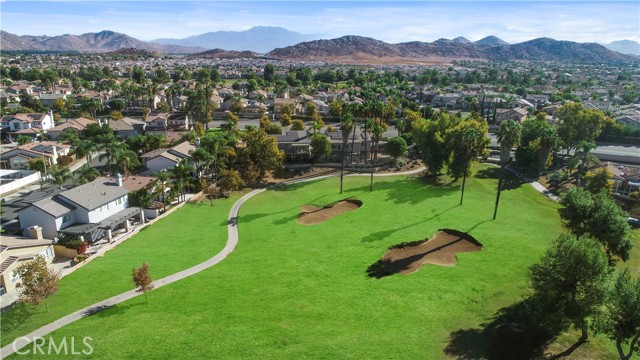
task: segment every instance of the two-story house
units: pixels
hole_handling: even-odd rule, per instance
[[[140,222],[144,222],[144,216],[140,208],[134,207],[129,207],[128,192],[122,185],[122,179],[119,175],[115,181],[102,177],[90,182],[37,201],[25,208],[18,211],[18,216],[21,228],[24,230],[36,225],[42,227],[43,236],[47,238],[54,238],[60,234],[75,236],[89,242],[93,242],[105,236],[111,241],[112,230],[124,224],[128,228],[130,224],[129,219],[139,216]]]
[[[85,118],[79,118],[68,120],[53,127],[47,131],[48,137],[53,140],[57,140],[62,132],[68,129],[73,129],[79,133],[85,130],[88,125],[98,123],[94,120]]]
[[[196,149],[196,147],[188,142],[186,141],[171,148],[163,148],[154,150],[144,154],[141,157],[143,166],[145,166],[149,171],[151,173],[159,172],[176,166],[182,159],[191,159],[190,153]]]
[[[0,123],[4,132],[14,133],[18,133],[23,130],[31,129],[39,131],[40,130],[45,130],[45,131],[54,127],[54,121],[52,112],[47,113],[20,113],[13,115],[5,115],[0,119]]]
[[[70,145],[60,143],[53,141],[46,141],[44,142],[33,142],[22,145],[6,151],[0,154],[0,167],[4,169],[11,169],[16,170],[29,168],[28,164],[31,159],[37,158],[44,159],[48,167],[55,165],[59,155],[68,155],[71,147]]]

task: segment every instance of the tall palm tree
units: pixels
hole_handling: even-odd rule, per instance
[[[373,189],[373,177],[375,165],[375,160],[377,159],[378,143],[383,139],[383,135],[386,130],[384,122],[381,118],[377,118],[372,127],[372,137],[373,147],[372,151],[373,155],[371,167],[370,186],[370,191],[374,190]]]
[[[130,171],[140,166],[141,165],[138,159],[137,155],[134,151],[126,149],[120,149],[116,154],[115,162],[118,166],[119,171],[126,176],[130,173]]]
[[[213,162],[213,155],[205,148],[202,146],[190,152],[191,158],[194,163],[197,172],[198,178],[199,180],[205,172],[211,162]]]
[[[497,139],[500,145],[500,160],[501,164],[505,164],[509,161],[511,149],[519,145],[521,138],[521,131],[522,127],[519,123],[511,119],[501,123],[497,136]]]
[[[89,164],[85,164],[81,169],[81,170],[77,172],[75,180],[75,183],[79,185],[87,183],[92,181],[96,179],[100,175],[99,171],[95,168],[92,168],[87,165]]]
[[[165,199],[168,181],[171,177],[170,173],[165,171],[161,171],[161,172],[156,173],[153,175],[157,178],[154,182],[154,187],[159,188],[163,205],[163,212],[166,212],[166,197]]]
[[[170,171],[170,176],[174,181],[180,194],[182,197],[182,201],[184,201],[185,197],[184,191],[185,185],[191,177],[195,169],[192,165],[188,163],[186,159],[182,159],[184,160],[179,161],[177,165]]]
[[[50,169],[48,174],[47,183],[55,184],[62,190],[63,186],[67,181],[72,179],[73,177],[69,169],[63,167],[55,166]]]
[[[556,129],[553,127],[547,127],[542,130],[540,137],[540,149],[539,158],[538,175],[544,170],[547,160],[551,152],[557,145],[559,140]]]
[[[342,148],[341,164],[340,183],[340,194],[344,193],[343,192],[343,181],[345,161],[347,145],[350,137],[355,127],[355,119],[350,113],[346,113],[343,117],[341,121]]]

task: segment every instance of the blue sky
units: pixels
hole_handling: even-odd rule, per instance
[[[495,35],[511,43],[519,42],[545,36],[561,40],[604,43],[624,39],[640,41],[640,1],[437,1],[412,1],[404,2],[382,1],[281,1],[194,1],[188,2],[166,1],[79,1],[75,0],[59,1],[0,0],[0,29],[20,35],[44,35],[77,34],[107,30],[125,33],[142,40],[161,38],[180,38],[212,31],[226,30],[237,31],[247,30],[253,26],[278,26],[307,34],[325,34],[328,38],[349,35],[367,36],[393,43],[408,41],[426,41],[463,36],[473,41],[488,35]]]

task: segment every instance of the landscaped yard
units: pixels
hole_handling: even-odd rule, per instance
[[[226,221],[230,208],[240,195],[228,199],[216,200],[212,208],[208,202],[196,204],[187,204],[173,213],[144,229],[138,234],[119,245],[112,250],[71,274],[61,279],[58,292],[47,300],[49,311],[47,312],[43,304],[36,306],[19,304],[12,309],[1,314],[1,339],[3,347],[17,337],[24,335],[48,323],[82,308],[134,288],[131,276],[132,269],[140,266],[142,262],[148,262],[153,278],[158,279],[197,264],[211,257],[223,248],[227,238]]]
[[[345,194],[338,195],[339,179],[332,179],[289,186],[263,193],[248,201],[241,209],[239,219],[239,244],[235,252],[219,264],[196,275],[150,292],[148,298],[138,297],[67,326],[51,334],[55,339],[92,336],[93,359],[220,358],[331,358],[346,359],[396,358],[417,359],[461,358],[480,354],[482,338],[473,335],[502,308],[520,301],[528,292],[526,275],[530,265],[536,262],[550,243],[562,230],[557,210],[559,206],[538,193],[530,186],[507,180],[508,191],[503,191],[497,220],[492,220],[496,183],[496,170],[482,167],[479,178],[468,180],[463,206],[459,206],[460,184],[431,185],[410,177],[376,178],[373,192],[368,191],[368,177],[345,177]],[[413,274],[396,274],[378,279],[367,276],[367,268],[380,259],[390,245],[430,238],[442,227],[468,232],[483,245],[482,251],[459,253],[457,265],[449,267],[426,264]],[[315,225],[301,225],[297,220],[303,205],[322,207],[348,197],[362,201],[362,206]],[[181,218],[180,227],[226,217],[209,215],[217,209],[192,206],[192,215]],[[154,241],[182,241],[184,235],[178,231],[165,229]],[[598,340],[578,354],[599,353],[609,351],[607,341]],[[206,258],[211,253],[200,243],[189,243],[193,258]],[[122,276],[127,280],[132,265],[126,265]],[[468,336],[452,342],[453,333]],[[216,220],[212,227],[222,226]],[[30,357],[13,355],[14,359]]]

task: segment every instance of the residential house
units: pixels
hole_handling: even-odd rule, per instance
[[[43,142],[34,142],[25,144],[6,151],[0,154],[0,168],[17,170],[24,169],[28,169],[29,160],[36,158],[45,159],[47,166],[51,167],[57,163],[57,160],[60,155],[68,155],[71,146],[53,141],[47,141]]]
[[[21,130],[35,130],[38,134],[40,130],[46,131],[54,126],[53,112],[47,113],[20,113],[13,115],[6,115],[0,118],[0,123],[2,127],[2,131],[19,135]]]
[[[311,102],[315,104],[316,107],[319,114],[324,115],[325,115],[329,113],[329,105],[323,101],[319,100],[311,100]]]
[[[196,147],[188,142],[186,141],[171,148],[163,148],[154,150],[150,152],[146,153],[141,156],[142,161],[142,165],[146,167],[149,171],[149,173],[154,173],[175,167],[182,159],[191,159],[190,153],[196,149]]]
[[[301,108],[300,104],[295,100],[297,99],[287,98],[276,98],[273,105],[274,107],[274,113],[277,114],[282,114],[283,112],[283,108],[288,105],[291,109],[293,114],[300,112]]]
[[[21,279],[15,272],[20,265],[39,256],[43,257],[48,265],[51,263],[55,256],[53,246],[53,240],[43,238],[41,228],[35,227],[29,230],[32,234],[33,238],[20,237],[4,235],[0,238],[0,295],[14,291]]]
[[[164,133],[168,128],[168,123],[169,113],[150,113],[145,120],[146,124],[145,129],[147,133]]]
[[[191,125],[189,121],[188,114],[180,112],[178,113],[171,113],[167,118],[167,125],[168,129],[176,131],[187,131],[191,129]]]
[[[547,95],[528,94],[525,99],[531,103],[536,109],[540,109],[548,104],[549,100],[549,96]]]
[[[46,107],[51,108],[54,104],[57,98],[58,99],[66,100],[67,95],[65,94],[40,94],[38,97],[42,105]]]
[[[143,121],[126,117],[119,120],[113,121],[113,120],[108,122],[108,126],[114,131],[115,135],[122,138],[126,138],[132,136],[140,135],[144,133],[147,123]]]
[[[526,119],[528,115],[528,111],[523,108],[515,108],[511,109],[496,109],[496,123],[499,124],[505,121],[510,120],[514,120],[518,122],[518,123],[522,123]]]
[[[78,118],[76,119],[72,119],[65,122],[59,124],[48,130],[47,133],[48,137],[53,140],[57,140],[60,134],[64,131],[68,129],[73,129],[79,133],[85,130],[89,124],[98,124],[95,120],[84,118]]]
[[[113,230],[123,225],[129,230],[130,218],[139,217],[140,222],[144,223],[144,216],[140,208],[129,207],[128,198],[128,191],[123,186],[121,177],[117,177],[115,182],[107,178],[101,177],[93,181],[42,199],[33,203],[29,206],[18,211],[18,216],[21,228],[24,230],[36,225],[42,227],[42,233],[45,238],[55,238],[61,234],[80,238],[90,242],[93,242],[105,236],[110,240]]]
[[[285,162],[293,163],[300,162],[307,162],[310,157],[310,139],[307,131],[301,130],[296,131],[288,131],[284,134],[267,135],[273,137],[277,140],[279,149],[283,151],[285,155]]]

